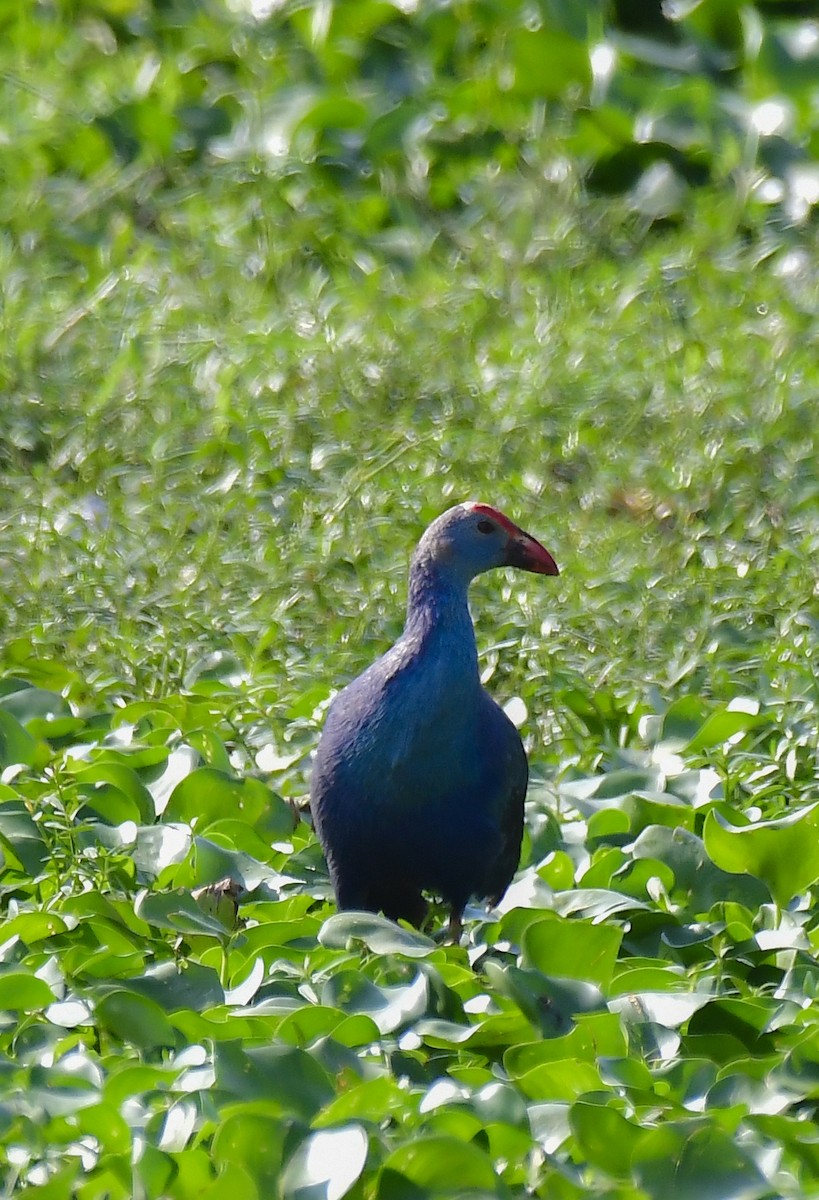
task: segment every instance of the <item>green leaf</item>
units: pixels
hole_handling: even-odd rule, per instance
[[[37,826],[29,814],[25,805],[16,801],[11,801],[0,804],[0,840],[19,863],[23,871],[30,877],[37,877],[49,861],[48,851]]]
[[[33,974],[13,970],[0,975],[0,1010],[23,1011],[33,1011],[46,1008],[56,999],[49,985]]]
[[[174,1046],[176,1042],[176,1034],[162,1009],[152,999],[123,988],[109,991],[98,1000],[95,1007],[96,1019],[115,1036],[143,1050]]]
[[[636,1147],[633,1158],[633,1170],[640,1185],[652,1196],[674,1196],[675,1200],[754,1200],[771,1195],[770,1186],[760,1171],[730,1133],[700,1121],[692,1121],[673,1126],[665,1126],[646,1132]]]
[[[277,1194],[288,1127],[285,1122],[256,1109],[253,1104],[238,1104],[222,1110],[223,1114],[213,1139],[212,1151],[214,1164],[234,1163],[248,1171],[264,1197]]]
[[[628,1177],[634,1150],[642,1135],[642,1127],[627,1120],[608,1102],[595,1103],[579,1100],[572,1105],[570,1112],[570,1124],[580,1151],[587,1160],[616,1178]]]
[[[778,819],[741,826],[732,826],[714,809],[707,814],[703,833],[705,846],[710,858],[723,870],[758,877],[766,883],[775,901],[783,908],[794,897],[819,880],[819,802]]]
[[[150,824],[156,816],[153,798],[132,767],[121,763],[101,762],[83,768],[76,773],[76,779],[82,790],[86,805],[114,824],[131,819],[138,824]]]
[[[753,909],[768,901],[769,893],[764,883],[755,877],[741,878],[724,871],[709,858],[702,840],[693,833],[681,828],[673,829],[663,826],[650,826],[641,833],[634,844],[633,853],[635,859],[657,859],[667,864],[674,874],[675,884],[673,895],[683,901],[692,913],[707,914],[715,904],[721,901],[731,900]]]
[[[287,1164],[280,1183],[281,1195],[289,1200],[341,1200],[361,1175],[367,1158],[368,1146],[367,1134],[361,1125],[352,1124],[338,1128],[321,1130],[311,1134],[300,1144]]]
[[[477,1145],[444,1136],[427,1136],[414,1139],[397,1148],[383,1163],[377,1195],[385,1198],[395,1194],[389,1183],[389,1173],[399,1174],[418,1187],[445,1194],[461,1194],[471,1191],[497,1193],[499,1183],[489,1158]]]
[[[37,752],[37,742],[23,727],[16,718],[4,709],[0,707],[0,769],[15,764],[21,764],[30,765],[34,763]]]
[[[523,934],[522,945],[526,965],[534,966],[544,974],[586,981],[605,988],[611,979],[622,937],[622,931],[612,926],[562,918],[555,916],[529,925]]]
[[[759,725],[761,720],[756,711],[748,712],[741,709],[733,709],[729,706],[711,715],[697,731],[686,747],[687,753],[694,754],[726,744],[738,734],[743,733]]]
[[[215,970],[197,962],[164,962],[152,967],[142,976],[129,978],[128,986],[139,994],[146,996],[161,1006],[164,1011],[170,1013],[185,1009],[201,1011],[224,1003],[224,991]]]
[[[367,1015],[373,1020],[382,1034],[392,1032],[417,1019],[426,1012],[429,996],[428,979],[420,973],[409,983],[392,986],[375,984],[361,972],[353,970],[344,970],[336,973],[325,983],[321,995],[322,1002],[329,1007],[340,1009],[345,1012]]]
[[[334,1092],[327,1074],[311,1055],[299,1048],[275,1044],[244,1049],[236,1041],[218,1043],[214,1050],[214,1062],[216,1073],[216,1086],[240,1101],[266,1100],[271,1103],[277,1113],[287,1116],[296,1115],[308,1121],[333,1098]]]
[[[338,949],[346,949],[357,941],[363,942],[375,954],[399,954],[411,957],[425,957],[437,949],[436,944],[423,934],[408,930],[381,915],[347,910],[336,914],[327,919],[318,934],[319,942],[325,946]]]
[[[201,834],[215,821],[229,819],[240,820],[272,836],[290,834],[293,828],[293,819],[291,809],[264,784],[253,778],[237,778],[210,767],[200,767],[184,777],[174,788],[163,815],[164,822],[185,822]]]
[[[136,915],[150,925],[188,935],[203,935],[223,940],[229,937],[229,932],[218,919],[203,912],[191,894],[187,890],[161,893],[143,893],[135,906]]]

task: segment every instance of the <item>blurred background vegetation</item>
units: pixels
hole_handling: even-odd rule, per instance
[[[685,679],[723,695],[735,685],[704,649],[736,639],[734,669],[759,681],[759,664],[777,653],[776,622],[810,621],[819,490],[815,430],[817,340],[816,207],[819,196],[819,25],[812,4],[727,0],[669,3],[486,0],[458,3],[240,3],[131,0],[43,3],[2,7],[2,99],[0,425],[7,632],[67,647],[73,661],[146,691],[183,679],[187,658],[218,643],[247,662],[259,646],[289,644],[310,677],[316,627],[341,640],[337,672],[346,677],[370,652],[356,648],[364,631],[397,631],[404,557],[424,523],[452,499],[475,494],[507,506],[546,540],[568,570],[558,604],[574,673],[593,674],[639,694],[648,675],[666,695]]]

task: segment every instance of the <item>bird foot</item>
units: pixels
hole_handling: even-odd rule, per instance
[[[452,912],[449,919],[445,941],[455,945],[459,944],[463,930],[463,925],[460,913]]]

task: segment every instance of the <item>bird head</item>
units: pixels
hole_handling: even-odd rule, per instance
[[[509,566],[544,575],[559,575],[559,570],[551,554],[533,537],[521,529],[498,510],[486,504],[470,501],[451,508],[434,521],[425,532],[418,547],[419,554],[432,560],[437,566],[447,568],[465,580],[496,567]]]

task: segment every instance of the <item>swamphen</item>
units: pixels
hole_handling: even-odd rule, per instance
[[[340,909],[364,909],[421,925],[427,910],[423,890],[442,898],[451,909],[450,936],[460,935],[462,910],[471,896],[500,900],[519,862],[529,765],[517,729],[481,685],[474,632],[467,602],[467,590],[472,578],[493,567],[512,566],[543,575],[558,575],[557,564],[545,548],[496,509],[471,501],[449,509],[426,529],[411,562],[406,626],[393,647],[335,697],[330,707],[315,758],[311,787],[311,807]]]

